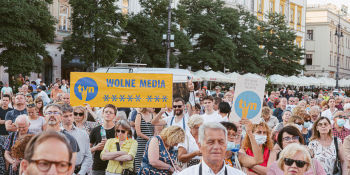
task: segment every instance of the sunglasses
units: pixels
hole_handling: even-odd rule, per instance
[[[339,115],[341,116],[336,116],[333,118],[340,118],[347,119],[349,117],[343,116]]]
[[[302,168],[306,165],[304,164],[308,164],[309,163],[304,161],[291,159],[287,158],[284,158],[284,163],[288,166],[292,166],[295,161],[297,167]]]
[[[182,105],[173,105],[173,108],[182,108]]]
[[[120,133],[125,134],[126,131],[124,130],[118,130],[117,128],[116,133]]]
[[[73,112],[74,116],[79,116],[77,115],[82,116],[85,114],[83,113],[74,112],[74,114]]]

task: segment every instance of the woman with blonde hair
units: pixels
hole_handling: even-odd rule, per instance
[[[296,143],[292,143],[287,146],[287,147],[283,149],[278,160],[278,167],[282,170],[284,175],[304,175],[305,172],[312,167],[312,164],[311,157],[306,147]]]
[[[102,122],[97,122],[87,121],[88,113],[89,112],[95,119],[95,120],[100,121],[95,118],[98,118],[97,117],[94,112],[93,112],[88,109],[89,107],[90,106],[85,107],[81,106],[75,106],[73,109],[74,121],[74,125],[78,128],[85,130],[88,134],[92,131],[92,129],[100,125],[102,125]]]
[[[250,168],[249,171],[258,174],[266,174],[267,170],[267,166],[270,153],[273,147],[273,142],[271,138],[271,132],[268,126],[265,122],[261,122],[258,124],[253,124],[252,132],[256,142],[260,148],[263,152],[263,163],[259,164],[260,165],[255,165]],[[248,135],[246,135],[243,141],[242,147],[241,148],[241,152],[245,152],[248,155],[254,157],[253,151],[252,149],[252,145]]]
[[[320,161],[325,170],[326,174],[336,174],[334,170],[341,171],[341,167],[344,174],[345,174],[346,167],[344,162],[345,158],[341,138],[333,137],[332,130],[332,126],[330,120],[326,117],[321,117],[316,120],[313,126],[312,131],[312,136],[308,145],[309,149],[313,152],[314,158]],[[338,168],[336,168],[335,163],[338,159],[340,161],[342,166]]]
[[[147,143],[142,162],[142,164],[138,172],[139,175],[167,175],[175,172],[176,171],[182,171],[175,163],[176,156],[173,148],[179,144],[179,143],[184,142],[185,136],[185,132],[181,127],[177,126],[171,126],[162,130],[159,136],[152,137]]]
[[[133,172],[133,164],[137,149],[137,141],[132,138],[131,125],[125,120],[119,120],[115,126],[115,138],[108,139],[101,154],[101,160],[108,160],[108,163],[106,171],[106,175],[122,174],[123,171]]]

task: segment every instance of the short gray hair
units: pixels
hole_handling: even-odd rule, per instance
[[[55,103],[51,103],[47,105],[46,105],[43,110],[44,115],[45,117],[45,113],[46,113],[48,108],[53,107],[54,107],[58,108],[62,115],[62,109],[61,105]]]
[[[208,129],[219,129],[223,131],[224,131],[225,135],[225,139],[227,142],[227,130],[221,123],[217,122],[209,122],[202,124],[199,129],[199,140],[198,140],[201,145],[204,141],[205,137],[205,130]]]
[[[24,120],[27,126],[30,125],[30,121],[28,115],[24,114],[17,116],[16,120],[15,118],[15,122],[16,128],[18,123],[19,122],[23,122]]]
[[[203,124],[204,120],[203,119],[200,115],[196,114],[195,114],[193,115],[189,118],[189,119],[187,123],[189,127],[189,128],[193,128],[194,126]]]
[[[61,109],[63,113],[69,112],[73,112],[73,107],[71,105],[65,104],[61,106]]]
[[[119,120],[126,120],[127,122],[127,117],[125,112],[123,111],[118,111],[116,117],[117,118],[119,118]]]

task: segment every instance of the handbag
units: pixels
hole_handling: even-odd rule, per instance
[[[168,159],[169,158],[174,169],[174,173],[173,171],[172,175],[177,175],[181,172],[177,170],[175,165],[167,149],[165,149],[168,155]],[[163,143],[163,145],[165,145],[162,139],[160,137],[160,139]]]
[[[124,169],[123,167],[123,170],[121,174],[124,175],[136,175],[136,173],[132,170],[128,169]],[[120,151],[120,147],[119,142],[116,142],[117,150],[118,151]],[[121,165],[123,165],[123,162],[120,162]]]
[[[342,175],[342,170],[341,163],[339,157],[338,150],[338,146],[337,137],[334,137],[334,142],[336,150],[336,160],[334,164],[333,173],[334,174],[338,175]]]

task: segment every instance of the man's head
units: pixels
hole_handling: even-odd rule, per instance
[[[224,102],[220,102],[218,106],[219,106],[219,111],[220,113],[229,114],[231,112],[231,108],[229,104],[230,103]]]
[[[223,100],[219,97],[215,97],[214,100],[214,109],[215,111],[219,110],[219,105],[222,101]]]
[[[59,86],[56,82],[53,87],[56,91],[57,90],[59,89]]]
[[[107,104],[103,109],[103,114],[102,114],[105,121],[114,121],[116,118],[117,112],[117,108],[112,104]]]
[[[199,129],[199,145],[202,156],[206,164],[213,165],[218,163],[219,162],[223,162],[225,155],[227,144],[227,131],[225,127],[221,124],[216,122],[209,122],[201,125]]]
[[[37,115],[36,107],[34,103],[31,103],[26,105],[26,109],[28,114],[28,116],[32,117],[36,117]]]
[[[290,97],[288,100],[288,105],[294,105],[294,97]]]
[[[173,104],[174,112],[176,116],[179,116],[183,114],[183,111],[185,107],[185,103],[183,99],[181,98],[175,98]]]
[[[18,105],[25,105],[26,101],[25,96],[23,93],[17,93],[15,97],[15,104]]]
[[[20,166],[22,170],[24,175],[44,175],[49,174],[66,175],[72,167],[70,162],[72,157],[72,149],[67,141],[63,136],[56,132],[44,132],[37,135],[32,138],[27,145],[24,154],[24,158],[21,162]]]
[[[220,86],[216,86],[215,89],[215,90],[218,94],[219,92],[220,94],[221,88]]]
[[[206,112],[210,112],[213,111],[214,104],[214,100],[212,96],[207,96],[203,98],[203,101],[205,109]]]
[[[62,79],[62,85],[65,85],[66,83],[65,79]]]
[[[24,115],[20,115],[16,118],[15,123],[15,124],[17,128],[17,132],[21,135],[27,134],[30,124],[30,122],[27,115],[23,114]]]
[[[62,113],[61,106],[57,104],[50,104],[46,106],[45,105],[44,112],[43,110],[46,123],[46,125],[50,126],[51,127],[56,127],[60,125]]]
[[[6,94],[4,94],[2,100],[2,104],[1,102],[2,106],[2,107],[6,107],[7,108],[10,102],[10,97],[11,99],[10,95]]]
[[[339,111],[334,114],[334,118],[333,118],[335,126],[342,128],[343,128],[346,122],[346,118],[347,118],[344,112],[343,111]]]
[[[61,118],[62,124],[67,126],[68,124],[68,126],[73,125],[74,119],[73,111],[73,107],[67,104],[63,104],[61,110],[62,108],[62,112],[63,114]]]

